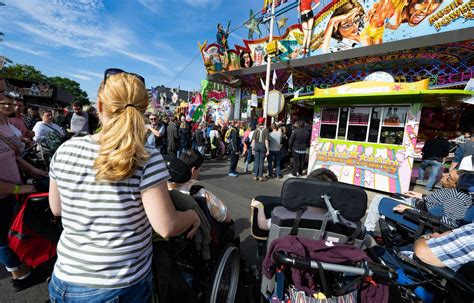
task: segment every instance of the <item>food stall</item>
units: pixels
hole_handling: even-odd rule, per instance
[[[313,96],[298,97],[291,100],[294,105],[314,105],[314,115],[312,129],[308,171],[323,167],[331,169],[342,182],[390,193],[407,191],[410,185],[422,107],[426,105],[438,105],[442,102],[461,102],[473,96],[472,91],[456,90],[428,90],[429,79],[416,82],[407,83],[360,81],[326,89],[315,89]]]

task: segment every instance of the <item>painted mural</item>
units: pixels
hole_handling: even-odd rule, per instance
[[[273,38],[279,42],[277,56],[272,60],[283,61],[327,53],[342,51],[355,48],[411,38],[419,36],[471,27],[474,25],[473,1],[467,0],[322,0],[300,0],[299,5],[299,23],[288,26],[282,35]],[[200,50],[208,73],[213,73],[266,64],[268,57],[266,52],[267,36],[257,39],[242,40],[244,45],[235,44],[235,49],[228,49],[227,43],[223,46],[221,41],[216,43],[199,45]],[[297,6],[295,1],[288,1],[287,5],[295,11]],[[247,26],[255,32],[258,27],[255,20],[251,26]]]

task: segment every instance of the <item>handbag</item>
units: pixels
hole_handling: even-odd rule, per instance
[[[48,261],[56,256],[56,246],[61,232],[59,221],[56,221],[49,208],[48,193],[41,193],[39,194],[32,194],[28,196],[21,206],[11,225],[8,237],[8,245],[21,261],[34,268]]]

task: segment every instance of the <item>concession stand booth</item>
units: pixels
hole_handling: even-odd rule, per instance
[[[372,0],[363,1],[336,0],[322,2],[314,11],[314,26],[311,33],[310,51],[302,51],[304,38],[301,24],[278,27],[278,36],[251,38],[238,41],[232,49],[225,49],[214,43],[198,44],[210,82],[235,85],[236,89],[234,118],[245,117],[254,119],[267,111],[270,121],[282,121],[286,124],[304,120],[313,133],[308,162],[308,171],[324,166],[334,171],[341,181],[386,192],[407,191],[412,178],[417,176],[416,161],[420,161],[420,150],[424,142],[440,131],[450,139],[459,136],[459,132],[474,130],[474,109],[471,92],[465,86],[474,76],[474,23],[470,0],[442,1],[424,8],[425,3],[409,0],[400,5],[401,16],[396,13],[384,17],[385,22],[377,28],[379,37],[370,37],[370,19],[382,1]],[[292,1],[287,6],[274,11],[276,16],[290,17]],[[269,19],[265,12],[262,19],[252,21],[254,25]],[[415,11],[420,8],[424,11],[422,15]],[[264,102],[266,90],[269,97]]]
[[[314,108],[308,171],[323,167],[331,169],[342,182],[386,192],[403,192],[409,189],[422,110],[424,106],[438,106],[442,101],[462,103],[473,96],[473,92],[461,90],[428,90],[429,79],[416,82],[405,83],[365,81],[352,83],[327,89],[315,89],[313,96],[300,97],[292,99],[292,104],[305,104]]]

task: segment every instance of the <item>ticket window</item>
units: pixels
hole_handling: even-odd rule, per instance
[[[323,108],[321,116],[320,135],[321,138],[355,141],[366,142],[401,145],[403,142],[403,136],[408,110],[407,106],[401,107],[342,107],[338,108],[332,107]]]

